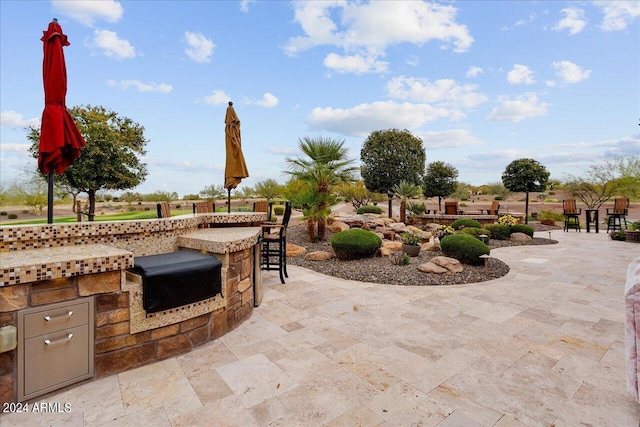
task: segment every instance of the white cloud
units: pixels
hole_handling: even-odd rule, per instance
[[[349,55],[341,56],[335,53],[329,53],[323,62],[325,66],[339,73],[353,73],[357,74],[386,72],[388,68],[388,63],[377,61],[375,56],[364,57],[360,55]]]
[[[553,62],[552,67],[556,70],[556,74],[562,81],[562,82],[571,84],[581,82],[579,81],[586,80],[590,75],[592,70],[585,70],[581,67],[569,61],[560,61],[556,62]]]
[[[416,66],[420,64],[420,62],[419,57],[415,55],[411,55],[406,61],[406,64],[412,66]]]
[[[393,101],[380,101],[378,102],[361,104],[351,108],[345,109],[327,107],[323,108],[314,108],[308,117],[308,121],[311,127],[322,130],[360,137],[365,136],[373,130],[385,128],[415,129],[429,122],[442,118],[460,119],[460,113],[444,108],[439,108],[426,104],[400,103]]]
[[[204,35],[187,31],[184,34],[188,46],[185,50],[185,52],[189,58],[198,63],[207,63],[211,61],[211,56],[216,45],[211,40],[207,39]]]
[[[104,20],[111,23],[116,23],[123,17],[123,9],[120,2],[112,0],[102,0],[98,1],[92,0],[78,0],[74,1],[64,0],[52,0],[52,5],[55,10],[87,26],[92,26],[98,20]]]
[[[96,29],[94,32],[94,38],[90,46],[95,48],[102,49],[104,54],[108,57],[120,60],[134,58],[136,55],[135,48],[126,40],[119,38],[116,32]]]
[[[517,64],[515,64],[513,69],[507,73],[507,81],[511,84],[525,84],[527,85],[535,83],[535,79],[533,77],[533,73],[528,66]]]
[[[518,122],[525,119],[539,116],[546,115],[549,104],[539,101],[536,94],[530,92],[512,99],[505,97],[499,97],[498,100],[500,104],[487,116],[487,120],[492,121],[505,121]]]
[[[249,11],[249,4],[254,3],[258,0],[241,0],[240,3],[240,10],[245,13],[248,13]]]
[[[24,154],[28,153],[28,150],[30,146],[30,144],[13,143],[0,143],[0,152],[7,153],[15,153]]]
[[[0,125],[10,128],[25,128],[31,126],[39,126],[41,118],[24,119],[22,114],[16,112],[11,110],[0,112]]]
[[[475,66],[471,66],[468,70],[465,76],[470,78],[478,76],[480,74],[484,73],[484,71],[481,67]]]
[[[461,52],[468,50],[473,41],[466,26],[456,23],[457,9],[449,5],[443,5],[427,2],[387,2],[299,1],[294,3],[294,20],[300,24],[304,35],[290,38],[284,49],[287,54],[294,55],[317,46],[328,45],[344,49],[344,55],[334,55],[325,59],[325,65],[332,65],[344,71],[363,72],[363,65],[375,63],[379,67],[369,67],[367,72],[382,72],[387,70],[378,60],[389,46],[404,43],[412,43],[419,46],[433,40],[438,40],[454,47],[454,51]],[[355,60],[362,61],[362,57],[367,59],[361,64],[347,63]]]
[[[432,83],[427,79],[401,76],[392,79],[388,82],[386,88],[389,95],[394,98],[424,103],[432,103],[439,106],[471,108],[483,103],[487,101],[487,96],[477,92],[478,85],[468,84],[460,85],[451,79],[440,79]]]
[[[227,104],[230,100],[230,96],[225,93],[224,91],[220,90],[214,90],[211,95],[204,97],[205,103],[212,105],[218,105]]]
[[[604,31],[618,31],[626,29],[636,18],[640,17],[640,4],[637,0],[625,1],[613,1],[608,0],[604,1],[596,1],[593,3],[602,9],[604,16],[601,25],[601,29]]]
[[[571,7],[560,10],[565,15],[563,19],[558,22],[553,28],[553,29],[557,31],[561,31],[567,29],[570,35],[574,35],[579,33],[583,31],[587,23],[585,19],[585,14],[583,10],[579,8],[575,7]]]
[[[246,103],[261,106],[266,108],[270,108],[274,107],[279,103],[279,99],[275,96],[272,94],[267,92],[263,95],[263,99],[258,101],[249,101]]]
[[[138,80],[122,80],[118,82],[114,80],[109,80],[108,83],[109,86],[119,87],[120,89],[125,90],[133,86],[139,92],[153,92],[168,93],[173,90],[173,86],[163,83],[144,83]]]
[[[422,139],[426,149],[448,148],[457,147],[465,147],[484,144],[485,143],[466,129],[453,129],[455,130],[439,131],[435,131],[419,132],[417,135]]]

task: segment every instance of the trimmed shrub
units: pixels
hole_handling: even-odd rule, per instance
[[[357,214],[363,214],[367,213],[380,214],[383,212],[381,208],[377,206],[366,205],[359,208],[356,211]]]
[[[450,226],[456,230],[458,230],[462,227],[464,228],[471,227],[476,228],[480,228],[482,227],[480,223],[479,222],[472,219],[461,218],[456,220]]]
[[[5,211],[1,211],[3,212],[0,212],[0,215],[2,216],[6,216],[9,214]]]
[[[465,227],[460,230],[458,230],[462,233],[468,234],[482,241],[482,239],[478,236],[482,235],[486,235],[488,238],[492,238],[489,230],[484,228],[470,227]]]
[[[18,217],[18,215],[13,213],[8,215],[8,219],[12,220],[13,219],[17,219]]]
[[[510,235],[510,228],[508,225],[496,224],[490,224],[485,227],[489,232],[492,239],[501,240],[508,240]]]
[[[483,259],[479,257],[484,254],[488,255],[490,251],[489,247],[481,241],[468,234],[462,233],[448,236],[442,239],[440,243],[441,249],[445,256],[457,259],[462,263],[472,265],[479,265],[483,263]]]
[[[355,228],[335,233],[331,240],[331,245],[336,255],[339,260],[351,260],[373,256],[382,245],[382,239],[371,231]]]
[[[281,205],[276,205],[278,206],[273,206],[273,213],[276,215],[283,215],[284,213],[285,207]]]
[[[560,222],[564,221],[564,215],[561,213],[557,213],[551,210],[541,210],[538,215],[538,217],[542,219],[547,218]]]
[[[494,200],[498,201],[502,201],[505,199],[501,196],[497,196],[493,198],[495,199]]]
[[[553,219],[549,218],[542,218],[540,221],[541,224],[551,226],[555,226],[555,222]]]
[[[511,228],[510,233],[514,233],[518,232],[526,234],[530,236],[531,237],[533,237],[534,230],[532,227],[525,224],[518,224],[511,226]]]

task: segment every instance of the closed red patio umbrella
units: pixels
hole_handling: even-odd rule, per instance
[[[53,185],[54,173],[61,174],[81,155],[81,148],[85,145],[85,141],[65,105],[67,88],[67,75],[63,47],[70,45],[69,41],[55,18],[49,25],[42,38],[44,54],[43,65],[43,79],[45,99],[45,106],[42,116],[38,157],[38,168],[41,173],[49,175],[48,204],[48,222],[53,223]]]

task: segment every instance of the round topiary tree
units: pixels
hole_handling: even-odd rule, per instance
[[[334,235],[331,240],[331,245],[336,255],[339,260],[350,260],[373,256],[382,245],[382,239],[372,232],[362,229],[355,228],[339,232]]]
[[[380,207],[372,205],[365,205],[367,206],[362,206],[356,210],[356,213],[359,214],[371,213],[376,214],[382,214],[383,211]]]
[[[447,236],[442,239],[440,243],[441,249],[445,256],[457,259],[462,263],[472,265],[478,265],[484,262],[480,255],[488,255],[490,252],[490,248],[481,241],[468,234],[462,233],[458,233],[456,234]]]
[[[473,227],[474,228],[480,228],[482,227],[480,223],[478,221],[471,219],[463,218],[462,218],[455,220],[450,226],[456,230],[457,230],[461,228]]]
[[[510,233],[514,233],[518,232],[526,234],[530,236],[531,237],[533,237],[534,231],[534,229],[530,226],[523,224],[515,224],[517,225],[512,225],[510,228]]]

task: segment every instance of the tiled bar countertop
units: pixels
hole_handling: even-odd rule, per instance
[[[133,253],[128,251],[109,246],[96,244],[92,245],[70,246],[36,249],[21,251],[4,252],[0,254],[0,286],[6,286],[45,280],[50,280],[81,275],[122,270],[133,266]]]
[[[258,237],[261,231],[261,227],[233,227],[225,228],[200,229],[178,237],[178,246],[180,247],[221,254],[236,252],[253,247],[257,243]]]

